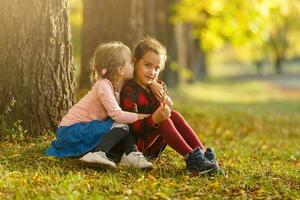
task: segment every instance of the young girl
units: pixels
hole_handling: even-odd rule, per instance
[[[127,123],[132,123],[138,120],[141,120],[148,115],[122,111],[118,104],[120,91],[126,81],[133,78],[133,70],[131,52],[129,48],[120,42],[111,42],[99,46],[95,51],[92,59],[91,66],[92,75],[91,79],[94,84],[91,90],[76,104],[70,109],[66,116],[64,116],[57,131],[57,137],[46,151],[46,155],[50,156],[63,157],[79,156],[84,155],[80,160],[86,165],[101,166],[105,165],[107,166],[116,167],[115,163],[107,158],[106,153],[121,140],[124,140],[127,154],[130,154],[130,162],[124,163],[128,165],[141,168],[152,168],[152,163],[147,161],[143,156],[141,152],[136,152],[134,141],[128,134],[128,128]]]
[[[149,114],[151,115],[135,122],[130,125],[130,129],[131,133],[135,134],[137,138],[137,148],[147,156],[152,157],[157,157],[160,152],[168,145],[185,158],[187,169],[190,173],[197,174],[201,174],[217,170],[218,166],[215,159],[215,155],[211,149],[205,148],[193,130],[179,113],[170,109],[172,102],[170,98],[165,95],[161,94],[159,101],[150,90],[149,85],[157,79],[159,73],[164,67],[166,59],[166,50],[158,41],[147,36],[144,40],[139,41],[134,51],[133,57],[135,66],[135,75],[134,79],[125,84],[121,92],[121,106],[124,110],[132,112]]]

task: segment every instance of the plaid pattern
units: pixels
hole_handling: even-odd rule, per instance
[[[147,114],[153,114],[158,107],[159,107],[160,103],[151,92],[148,91],[142,87],[137,83],[133,80],[130,80],[122,89],[122,90],[120,98],[120,102],[121,108],[125,111]],[[145,133],[155,129],[157,128],[157,124],[156,126],[153,121],[152,116],[150,116],[143,119],[144,120],[139,120],[131,124],[130,125],[130,130],[135,134],[140,137],[143,137]],[[164,83],[160,81],[159,83],[163,84],[165,89],[165,85]]]

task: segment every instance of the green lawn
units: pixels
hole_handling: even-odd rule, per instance
[[[178,110],[183,114],[197,132],[205,145],[213,147],[217,153],[220,164],[228,176],[209,176],[191,177],[186,174],[183,160],[172,149],[167,149],[155,163],[155,168],[150,172],[118,167],[114,170],[99,171],[83,168],[77,159],[60,159],[48,158],[43,155],[43,151],[53,138],[53,134],[49,134],[43,137],[26,141],[17,138],[7,141],[0,141],[0,199],[142,199],[187,199],[191,198],[202,199],[300,199],[300,89],[283,89],[273,86],[270,82],[245,80],[241,81],[216,80],[189,86],[183,86],[170,92]]]

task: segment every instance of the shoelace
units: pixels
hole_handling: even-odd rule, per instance
[[[214,160],[215,159],[215,155],[213,153],[209,152],[206,154],[206,158],[210,160]]]
[[[197,160],[199,162],[204,162],[206,159],[203,154],[199,151],[194,151],[191,155],[191,156],[193,160]]]
[[[146,160],[142,153],[140,152],[133,152],[138,158],[140,160]]]
[[[103,152],[95,152],[103,158],[107,159],[108,161],[108,159],[105,153]]]
[[[205,157],[210,160],[214,160],[216,157],[214,153],[211,149],[207,148],[206,152],[205,153]]]

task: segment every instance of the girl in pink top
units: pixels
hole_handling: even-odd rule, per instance
[[[46,155],[59,157],[84,156],[79,159],[86,165],[107,166],[116,167],[115,163],[107,158],[106,153],[115,145],[123,139],[126,147],[131,148],[131,142],[134,146],[134,141],[127,137],[129,129],[126,124],[141,120],[149,115],[143,114],[139,114],[131,112],[122,111],[119,105],[119,94],[121,89],[126,81],[133,78],[133,73],[134,69],[132,63],[130,50],[127,46],[120,42],[112,42],[103,44],[96,48],[91,61],[91,80],[94,85],[90,91],[76,104],[75,104],[63,118],[57,131],[56,139],[52,142],[50,146],[46,151]],[[147,161],[141,153],[132,149],[130,150],[134,152],[132,158],[135,167],[144,168],[152,168],[152,163]]]

